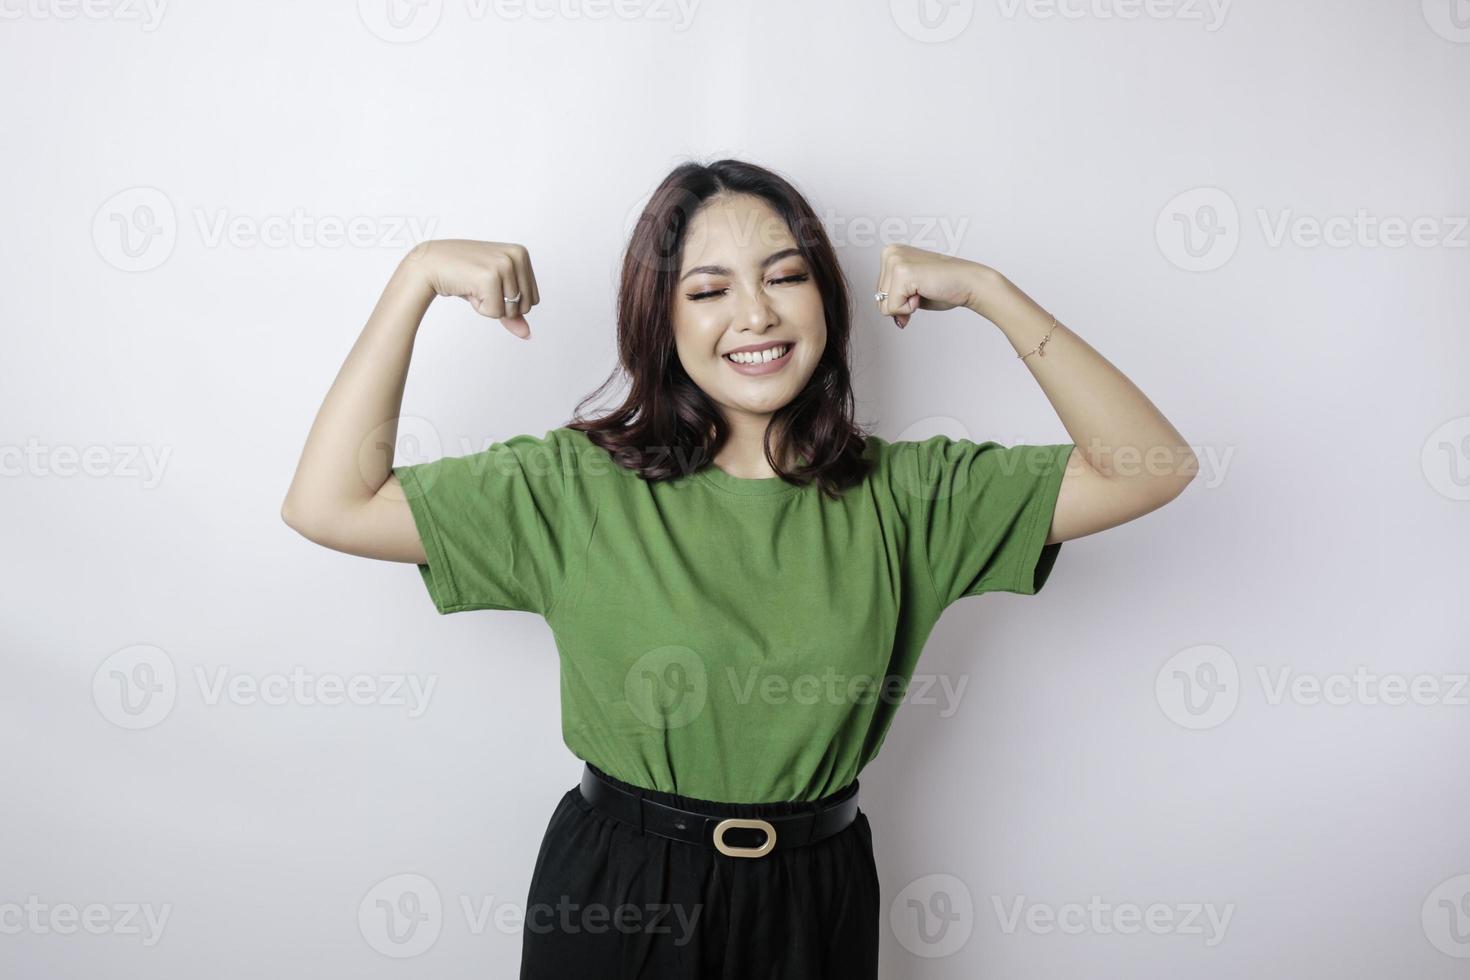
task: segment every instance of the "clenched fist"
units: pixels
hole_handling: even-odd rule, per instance
[[[478,314],[500,320],[507,330],[523,339],[530,339],[530,329],[524,315],[540,301],[536,281],[527,248],[518,244],[454,239],[424,241],[413,248],[405,259],[438,296],[457,296],[466,299]]]

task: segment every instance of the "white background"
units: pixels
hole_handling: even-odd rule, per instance
[[[957,711],[907,703],[862,783],[883,885],[885,977],[1457,977],[1470,957],[1470,811],[1464,554],[1470,545],[1469,210],[1470,7],[1461,0],[1205,3],[825,2],[503,6],[431,0],[390,22],[383,2],[125,5],[2,0],[0,422],[5,553],[0,628],[0,974],[21,978],[514,976],[521,938],[493,918],[521,905],[550,809],[581,771],[559,740],[556,651],[543,620],[522,612],[437,616],[415,569],[326,551],[288,530],[277,513],[315,410],[413,233],[522,242],[532,251],[543,297],[528,344],[457,303],[435,303],[420,335],[404,405],[422,439],[399,447],[414,462],[557,426],[614,365],[613,300],[619,253],[638,205],[683,158],[743,157],[787,174],[828,221],[856,300],[854,367],[862,421],[887,439],[946,433],[1009,443],[1067,441],[1055,414],[997,329],[971,313],[919,314],[902,334],[870,308],[883,224],[892,238],[995,265],[1134,379],[1197,449],[1203,471],[1179,501],[1132,524],[1067,544],[1043,593],[966,599],[945,612],[918,670],[967,684]],[[295,670],[342,684],[434,683],[425,711],[399,704],[268,704],[214,684],[264,682]],[[407,892],[443,903],[411,943],[396,945],[373,926],[377,898]],[[1277,683],[1368,677],[1336,705]],[[122,710],[118,677],[158,686],[149,717]],[[1431,703],[1381,704],[1384,682],[1420,678]],[[1130,904],[1173,922],[1124,933]],[[342,245],[331,224],[363,219],[361,242]],[[270,237],[294,213],[306,231],[284,241]],[[169,917],[151,938],[142,909]],[[944,901],[960,916],[935,933]]]

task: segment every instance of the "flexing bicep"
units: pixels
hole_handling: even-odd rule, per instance
[[[1047,544],[1074,539],[1126,523],[1162,506],[1174,498],[1107,477],[1089,465],[1079,449],[1074,447],[1067,461],[1065,474],[1059,489],[1050,531],[1046,539]]]
[[[340,552],[378,559],[421,564],[428,560],[403,489],[396,474],[391,474],[376,494],[363,503],[317,520],[308,526],[297,529],[305,536],[316,543]]]

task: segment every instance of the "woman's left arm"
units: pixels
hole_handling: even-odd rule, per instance
[[[963,306],[995,324],[1023,359],[1075,444],[1058,496],[1047,544],[1069,540],[1125,523],[1164,505],[1179,495],[1197,473],[1198,459],[1172,424],[1124,374],[1000,273],[986,265],[900,245],[886,246],[878,290],[887,293],[879,308],[902,328],[917,309],[943,310]]]

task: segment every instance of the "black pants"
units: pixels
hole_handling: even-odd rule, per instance
[[[759,858],[733,857],[702,846],[647,834],[591,806],[575,786],[562,797],[552,814],[534,869],[524,919],[521,980],[632,980],[678,978],[746,980],[877,980],[880,898],[870,827],[862,810],[845,830],[813,844],[771,852]],[[766,817],[814,808],[822,803],[729,804],[709,802],[643,789],[647,798],[723,817]],[[613,778],[618,787],[637,789]]]

